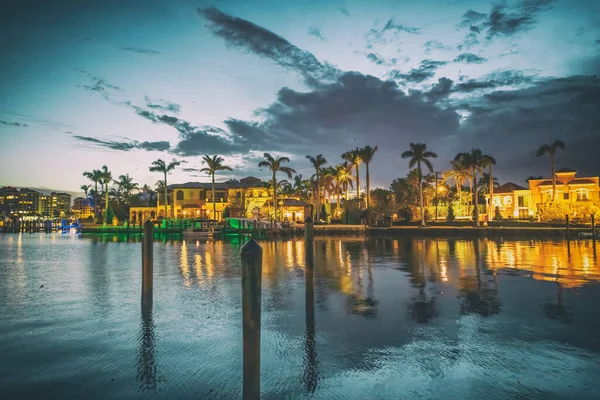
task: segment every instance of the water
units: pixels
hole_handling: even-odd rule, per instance
[[[315,240],[314,285],[306,284],[303,241],[264,242],[260,379],[262,398],[415,399],[599,398],[600,380],[600,263],[590,242],[512,241],[372,238]],[[154,306],[152,312],[141,311],[141,244],[110,237],[95,239],[56,235],[0,235],[0,392],[3,398],[204,398],[234,399],[242,396],[242,322],[240,240],[193,242],[155,242]]]

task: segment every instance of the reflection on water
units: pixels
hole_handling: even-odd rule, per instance
[[[146,306],[142,305],[140,331],[138,339],[139,345],[137,364],[137,379],[141,390],[156,390],[157,386],[157,369],[155,357],[155,343],[154,324],[152,314],[152,306]]]
[[[406,238],[317,238],[308,251],[302,240],[263,242],[261,336],[251,336],[243,346],[240,240],[188,241],[160,238],[155,242],[153,306],[140,309],[141,271],[140,244],[135,237],[74,238],[57,235],[0,235],[0,318],[3,336],[0,346],[0,391],[9,398],[74,398],[85,392],[87,398],[242,398],[241,376],[251,375],[263,398],[561,398],[593,398],[600,388],[600,340],[600,265],[592,242],[473,240]],[[254,362],[244,369],[242,359],[247,347]]]

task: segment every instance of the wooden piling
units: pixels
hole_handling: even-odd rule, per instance
[[[151,305],[153,300],[153,250],[154,226],[152,222],[148,220],[144,225],[144,230],[142,242],[142,304]]]
[[[569,216],[567,213],[566,218],[566,233],[568,239],[569,237],[570,230],[569,221]]]
[[[250,239],[241,249],[242,276],[242,302],[243,324],[243,400],[260,399],[260,342],[261,320],[261,298],[262,276],[262,248],[254,239]]]
[[[591,227],[592,237],[595,241],[595,232],[596,234],[595,227],[595,215],[593,214],[591,214]]]

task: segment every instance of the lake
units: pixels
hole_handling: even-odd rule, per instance
[[[313,280],[306,281],[303,240],[259,242],[263,248],[262,309],[260,384],[263,399],[305,398],[326,399],[537,399],[597,399],[600,386],[600,265],[592,241],[522,241],[401,238],[315,238]],[[152,312],[141,312],[141,243],[110,236],[92,238],[55,234],[4,235],[0,235],[0,390],[3,398],[84,398],[88,399],[165,398],[233,399],[242,397],[242,297],[240,239],[194,242],[165,239],[154,243],[154,295]]]

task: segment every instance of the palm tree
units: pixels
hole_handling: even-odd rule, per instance
[[[152,172],[160,172],[164,174],[164,180],[163,184],[164,192],[164,199],[165,219],[169,218],[168,217],[168,194],[167,175],[182,163],[174,159],[169,163],[162,159],[158,159],[152,163],[152,166],[148,168]]]
[[[352,167],[346,162],[336,166],[336,180],[340,186],[341,191],[344,191],[345,195],[345,199],[348,200],[348,190],[354,186],[352,181],[356,179],[352,174]]]
[[[369,165],[378,149],[378,145],[373,148],[370,146],[365,146],[364,148],[360,149],[359,154],[361,160],[365,163],[366,171],[366,189],[367,193],[366,196],[366,200],[367,210],[370,206],[370,180]]]
[[[103,183],[105,187],[104,189],[105,193],[105,224],[109,224],[108,216],[109,202],[109,192],[108,185],[112,180],[112,174],[108,169],[106,165],[103,165],[101,171],[102,180],[101,183]]]
[[[449,161],[453,169],[443,172],[443,179],[446,181],[451,179],[455,182],[456,190],[459,196],[462,191],[462,187],[464,183],[467,178],[468,172],[464,166],[461,163],[454,160]]]
[[[86,201],[89,207],[89,191],[91,187],[91,185],[81,185],[80,188],[85,194]]]
[[[98,189],[98,185],[102,180],[102,171],[98,170],[94,170],[90,172],[84,172],[83,175],[85,177],[92,181],[94,184],[94,216],[96,219],[97,215],[98,206],[97,197]]]
[[[551,158],[552,181],[553,189],[553,195],[552,197],[553,201],[556,201],[556,185],[555,162],[555,155],[558,148],[564,149],[565,145],[563,141],[559,140],[555,140],[552,144],[548,145],[544,145],[539,148],[536,154],[537,157],[540,157],[546,154],[549,154]]]
[[[492,177],[489,173],[482,173],[482,175],[479,179],[478,185],[480,194],[491,193],[493,193],[493,188],[498,187],[499,185],[498,180],[496,177]],[[493,182],[493,185],[490,185],[490,182]],[[491,203],[491,196],[490,198],[490,205]]]
[[[459,162],[465,166],[470,172],[474,188],[473,194],[474,192],[475,205],[474,212],[475,226],[478,227],[479,225],[478,197],[477,182],[477,175],[483,168],[486,164],[486,157],[480,149],[473,149],[469,152],[464,152],[460,153],[455,157],[455,161]]]
[[[492,214],[493,194],[494,188],[498,181],[493,177],[492,170],[493,166],[497,164],[495,158],[489,155],[484,155],[482,158],[482,168],[488,168],[488,181],[490,184],[488,185],[489,195],[489,205],[487,208],[488,220],[492,220]],[[482,174],[485,175],[487,174]]]
[[[307,155],[306,158],[310,161],[316,172],[316,191],[315,195],[316,209],[316,221],[320,222],[320,200],[321,195],[320,188],[320,177],[321,167],[327,163],[327,160],[321,155],[323,154],[319,154],[315,157]]]
[[[217,155],[213,156],[212,158],[208,155],[204,155],[202,159],[207,165],[207,167],[201,169],[201,172],[207,172],[212,178],[212,192],[213,214],[213,218],[216,219],[216,213],[215,190],[215,173],[218,171],[232,171],[232,168],[223,164],[224,160],[223,158]]]
[[[260,167],[267,167],[272,172],[272,176],[273,186],[277,186],[277,180],[276,176],[277,172],[282,172],[286,174],[290,180],[292,178],[292,174],[297,172],[293,169],[282,165],[285,163],[291,162],[288,157],[283,157],[277,156],[275,158],[268,153],[263,153],[264,160],[259,162],[258,165]],[[276,218],[277,192],[275,189],[273,192],[273,210],[274,214],[273,225]]]
[[[421,226],[425,226],[425,220],[423,200],[423,182],[422,163],[433,174],[433,167],[429,159],[432,158],[437,158],[437,154],[427,150],[427,145],[423,143],[410,143],[410,150],[403,152],[401,156],[404,159],[409,158],[409,168],[413,168],[416,164],[417,167],[419,182],[420,209],[421,219]]]
[[[359,148],[357,147],[356,149],[343,153],[341,157],[349,163],[351,167],[354,167],[356,172],[357,192],[356,199],[360,198],[360,185],[359,168],[362,161]]]
[[[138,183],[133,182],[133,178],[129,176],[129,173],[124,175],[120,175],[118,180],[113,181],[118,185],[120,193],[122,192],[124,199],[127,204],[130,204],[131,196],[133,191],[138,189],[139,187]]]
[[[153,194],[154,192],[152,188],[148,184],[144,184],[141,190],[145,193],[148,193],[149,195],[148,202],[147,200],[148,206],[150,203],[153,199]]]

